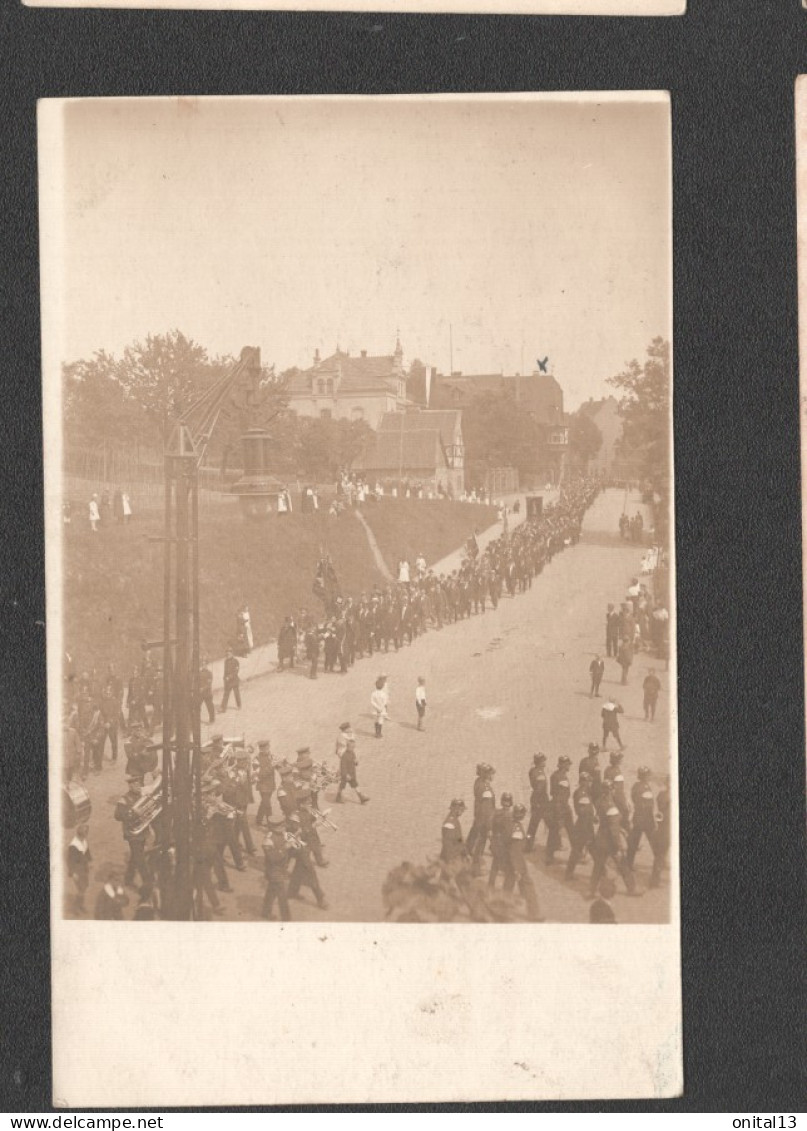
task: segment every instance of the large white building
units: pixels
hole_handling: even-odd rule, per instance
[[[364,349],[357,355],[337,349],[335,353],[323,359],[317,350],[312,367],[293,375],[288,387],[289,407],[302,416],[364,421],[374,429],[378,428],[385,413],[401,411],[407,407],[406,380],[403,368],[403,352],[399,338],[392,355],[369,355]]]

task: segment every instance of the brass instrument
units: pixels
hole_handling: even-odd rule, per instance
[[[283,830],[284,841],[293,849],[299,850],[305,847],[303,840],[299,837],[287,830]],[[264,838],[262,845],[265,849],[273,845],[272,834],[271,830]]]
[[[135,834],[141,833],[161,814],[163,806],[162,779],[159,773],[148,787],[143,790],[141,795],[131,807],[132,817],[129,826],[129,831]]]
[[[331,810],[329,809],[322,811],[313,808],[311,811],[316,824],[320,824],[334,831],[338,831],[338,827],[327,817]]]

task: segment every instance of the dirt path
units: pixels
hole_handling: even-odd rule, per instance
[[[376,539],[369,525],[362,514],[360,508],[356,507],[354,513],[365,531],[369,547],[373,555],[376,565],[379,570],[387,580],[393,580],[393,577],[382,555]]]

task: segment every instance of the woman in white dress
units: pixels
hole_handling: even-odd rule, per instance
[[[404,559],[399,560],[398,575],[398,582],[408,584],[410,581],[410,569],[408,561]]]
[[[100,514],[97,495],[93,495],[89,505],[89,519],[92,532],[97,534],[100,521]]]

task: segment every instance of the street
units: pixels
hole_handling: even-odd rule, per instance
[[[316,682],[307,678],[307,667],[265,675],[242,685],[243,710],[231,709],[203,731],[244,736],[249,744],[269,737],[274,758],[294,761],[296,748],[310,745],[313,758],[336,764],[333,752],[339,723],[350,720],[357,735],[358,779],[371,803],[361,807],[349,789],[342,805],[333,804],[335,786],[319,797],[339,831],[322,833],[329,868],[318,871],[330,908],[320,912],[308,891],[291,905],[293,917],[307,920],[373,921],[384,917],[380,891],[389,870],[406,860],[419,865],[439,853],[441,825],[452,797],[465,799],[464,833],[470,829],[476,763],[484,759],[496,767],[495,787],[529,806],[528,770],[534,753],[545,752],[549,775],[563,752],[572,757],[572,786],[589,741],[601,741],[600,699],[589,699],[588,666],[595,651],[604,655],[604,615],[607,602],[619,603],[642,558],[642,547],[619,541],[618,521],[625,499],[624,491],[611,490],[599,496],[585,518],[581,542],[556,556],[527,593],[502,599],[498,609],[424,635],[399,651],[360,659],[346,675],[321,673]],[[624,707],[622,730],[626,787],[629,792],[639,765],[650,766],[656,793],[669,766],[669,686],[667,673],[659,669],[663,689],[654,723],[643,720],[641,682],[654,662],[639,652],[623,689],[617,662],[608,659],[601,693],[615,696]],[[91,832],[94,876],[86,905],[91,909],[104,867],[126,860],[127,849],[111,812],[125,788],[123,757],[87,782],[93,801]],[[529,860],[546,921],[587,922],[589,861],[582,863],[571,883],[563,880],[566,842],[556,864],[546,867],[540,851]],[[263,890],[262,831],[252,828],[257,851],[243,873],[228,869],[234,893],[220,896],[227,920],[260,919]],[[618,922],[658,922],[669,918],[669,889],[666,879],[662,887],[628,899],[619,880],[615,906]],[[369,703],[375,677],[382,671],[390,677],[390,717],[381,740],[374,739]],[[413,692],[419,675],[426,678],[428,705],[425,732],[417,732]],[[639,888],[645,889],[652,857],[645,843],[635,860]],[[630,514],[641,507],[635,496],[626,503]]]

